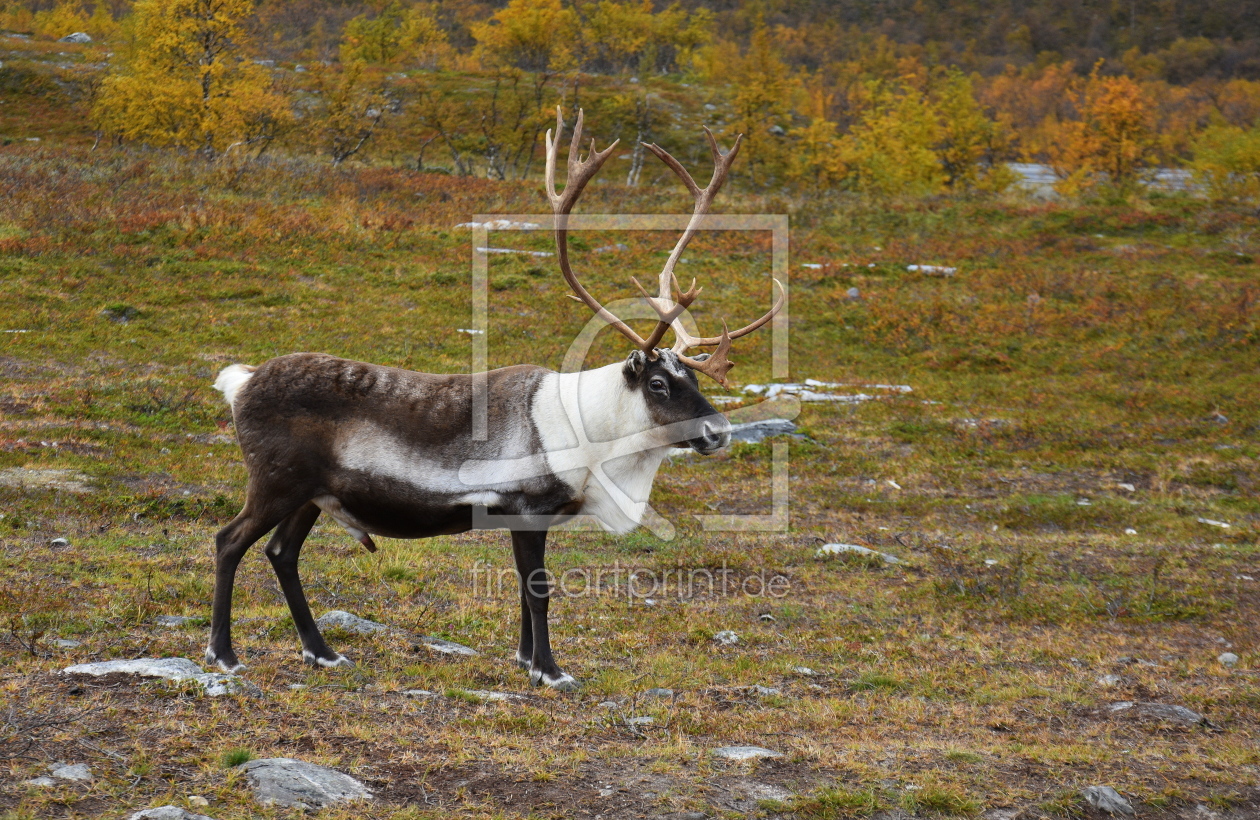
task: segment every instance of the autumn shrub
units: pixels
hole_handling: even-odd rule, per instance
[[[1198,138],[1193,147],[1194,158],[1190,166],[1196,177],[1207,189],[1212,198],[1220,200],[1237,199],[1250,199],[1260,196],[1260,126],[1248,129],[1227,125],[1215,125],[1205,130]]]
[[[37,35],[53,39],[57,39],[75,32],[84,32],[88,26],[88,17],[81,3],[63,0],[51,8],[35,13],[32,22],[32,28]]]
[[[946,170],[934,147],[942,137],[941,123],[931,103],[922,92],[902,84],[894,85],[872,83],[870,90],[870,102],[864,114],[840,142],[839,152],[847,185],[860,192],[881,195],[926,195],[942,191],[948,181]]]
[[[1075,194],[1102,183],[1123,189],[1137,181],[1139,171],[1153,159],[1155,142],[1151,108],[1137,82],[1128,76],[1100,77],[1097,66],[1084,87],[1080,104],[1080,118],[1063,124],[1057,143],[1049,148],[1053,165],[1063,178],[1059,188],[1062,193]]]
[[[412,64],[431,69],[439,68],[449,60],[451,52],[446,33],[439,25],[436,19],[419,6],[405,8],[395,0],[374,16],[359,15],[346,23],[340,50],[342,63],[395,63]]]

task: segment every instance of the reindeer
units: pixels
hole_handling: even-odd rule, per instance
[[[576,297],[636,347],[624,361],[582,372],[558,373],[534,365],[516,365],[487,372],[480,388],[473,375],[420,373],[313,353],[297,353],[274,358],[257,367],[236,364],[223,369],[215,383],[231,407],[248,475],[245,506],[217,535],[214,600],[207,661],[231,673],[242,668],[231,641],[231,609],[235,572],[247,548],[274,528],[265,549],[291,612],[306,662],[327,668],[353,663],[327,645],[313,618],[297,570],[302,545],[321,512],[337,522],[370,551],[376,550],[372,535],[409,539],[464,532],[478,525],[474,509],[511,517],[511,540],[520,586],[520,632],[516,660],[532,682],[567,691],[579,686],[553,659],[547,623],[550,585],[544,572],[547,528],[578,514],[592,514],[609,531],[626,532],[639,524],[659,465],[670,447],[685,446],[708,455],[729,444],[730,424],[700,393],[697,372],[726,384],[731,342],[765,325],[783,306],[787,293],[776,279],[777,299],[769,312],[747,326],[712,338],[691,336],[679,319],[700,292],[694,285],[682,293],[673,269],[722,185],[741,142],[724,154],[706,127],[705,132],[715,165],[710,183],[703,190],[673,157],[655,144],[646,146],[680,177],[696,201],[692,217],[661,271],[659,296],[653,297],[633,280],[659,317],[654,329],[645,339],[606,309],[585,289],[572,270],[568,252],[568,218],[580,194],[618,144],[581,158],[583,115],[579,112],[569,150],[566,187],[557,195],[555,181],[558,145],[564,124],[558,108],[555,136],[547,131],[545,185],[554,216],[554,233],[561,272]],[[473,415],[478,388],[487,413],[485,435],[473,435]],[[656,347],[671,327],[677,340],[670,350]],[[715,347],[713,355],[686,356],[692,347]]]

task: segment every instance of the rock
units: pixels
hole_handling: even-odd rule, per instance
[[[157,677],[175,680],[183,680],[203,673],[200,667],[185,657],[159,659],[151,658],[106,661],[74,665],[66,668],[64,672],[68,674],[83,674],[97,676],[114,673],[132,674],[144,677]]]
[[[62,548],[69,547],[70,543],[68,539],[61,537],[52,539],[49,543],[49,545],[56,548]]]
[[[771,126],[768,130],[769,133],[778,136],[786,136],[786,131],[782,127],[776,124]]]
[[[253,684],[238,677],[222,673],[207,673],[187,658],[145,658],[130,660],[119,660],[73,665],[64,669],[64,673],[98,676],[115,673],[129,674],[141,677],[156,677],[178,682],[191,680],[200,685],[208,696],[215,697],[230,694],[262,695],[261,690]]]
[[[1136,814],[1130,803],[1110,786],[1089,786],[1082,790],[1081,795],[1090,806],[1107,814],[1132,817]]]
[[[673,698],[675,694],[674,690],[667,688],[652,688],[644,691],[644,697],[648,699],[668,699]]]
[[[92,42],[92,38],[87,34],[83,32],[75,32],[59,39],[58,42],[80,44],[84,44]]]
[[[66,639],[54,639],[51,643],[58,648],[69,649],[80,647],[82,644],[77,641]]]
[[[217,697],[234,694],[240,694],[257,697],[263,694],[260,688],[251,683],[233,675],[218,673],[206,673],[196,676],[197,682],[202,685],[206,696]]]
[[[181,627],[186,625],[201,622],[201,618],[190,616],[166,615],[159,615],[154,618],[155,625],[173,628]]]
[[[390,630],[388,626],[356,616],[348,612],[337,610],[333,610],[325,613],[316,620],[317,626],[321,629],[337,628],[354,634],[368,635]]]
[[[759,615],[759,621],[767,623],[775,623],[777,619],[773,615],[769,613],[763,613]]]
[[[951,276],[955,274],[957,269],[956,267],[950,267],[934,265],[928,265],[912,264],[907,266],[907,270],[911,272],[920,272],[928,275],[947,276]]]
[[[1135,710],[1139,715],[1157,720],[1162,720],[1189,726],[1209,723],[1204,716],[1183,706],[1150,702],[1137,702],[1123,701],[1111,704],[1108,708],[1113,713]]]
[[[11,487],[19,489],[45,489],[62,490],[75,493],[89,493],[93,491],[90,477],[77,471],[66,469],[39,469],[11,468],[0,471],[0,486]]]
[[[847,553],[872,556],[879,556],[885,563],[898,564],[904,563],[898,557],[858,545],[836,543],[838,544],[826,544],[815,551],[815,557],[823,557]]]
[[[511,700],[525,700],[525,697],[517,694],[499,692],[488,690],[456,690],[463,694],[480,700],[483,702],[505,702]]]
[[[1107,687],[1115,686],[1121,683],[1123,679],[1120,676],[1109,674],[1098,678],[1097,683],[1102,686]]]
[[[480,228],[484,228],[488,230],[537,230],[541,228],[541,223],[515,221],[503,219],[496,219],[483,222],[470,222],[460,223],[454,226],[456,228],[468,228],[473,229]]]
[[[553,252],[491,247],[478,247],[473,248],[478,252],[486,254],[519,254],[537,257],[549,257],[554,256]]]
[[[603,246],[596,248],[591,252],[595,253],[624,252],[629,250],[628,244],[620,243],[616,243],[612,245]]]
[[[420,636],[417,640],[418,645],[442,654],[470,656],[475,656],[479,654],[476,650],[458,643],[431,636]]]
[[[50,777],[44,776],[31,779],[22,782],[23,785],[45,788],[58,785],[58,781]]]
[[[740,640],[738,635],[734,632],[730,630],[722,630],[714,635],[714,641],[723,646],[728,646],[738,644]]]
[[[742,761],[766,758],[778,758],[784,756],[780,753],[762,747],[752,746],[730,746],[720,747],[710,751],[713,756],[734,761]]]
[[[72,764],[60,763],[51,768],[51,775],[55,778],[62,780],[84,782],[88,782],[93,779],[90,769],[86,763]]]
[[[797,425],[791,421],[784,419],[770,419],[761,421],[757,421],[731,425],[731,442],[757,443],[771,437],[781,435],[789,435],[795,438],[802,439],[806,437],[796,433]]]
[[[753,685],[745,688],[745,690],[757,695],[765,697],[768,696],[781,695],[781,689],[759,685]]]
[[[1127,528],[1123,531],[1127,535],[1137,535],[1138,533],[1136,529],[1132,528]]]
[[[1227,667],[1233,667],[1239,662],[1239,656],[1231,652],[1226,652],[1219,655],[1217,659],[1219,663]]]
[[[433,698],[438,696],[437,693],[428,690],[420,689],[409,689],[402,692],[404,696],[416,698]]]
[[[633,727],[646,726],[654,724],[654,718],[650,716],[638,716],[625,719],[626,724]]]
[[[809,677],[817,674],[813,669],[803,666],[794,666],[791,671],[796,674]]]
[[[131,815],[127,820],[214,820],[206,815],[193,813],[174,805],[168,805],[139,811]]]
[[[1119,488],[1128,492],[1136,492],[1136,486],[1130,483],[1123,482],[1116,484]]]
[[[846,292],[847,298],[851,300],[856,300],[861,298],[860,291],[857,287],[850,287]]]
[[[302,809],[317,809],[340,802],[372,799],[372,794],[361,782],[339,771],[298,760],[287,758],[271,758],[250,761],[237,767],[245,773],[250,782],[255,800],[264,805],[277,805]]]
[[[1230,528],[1230,524],[1226,522],[1200,517],[1196,519],[1200,523],[1221,528]]]

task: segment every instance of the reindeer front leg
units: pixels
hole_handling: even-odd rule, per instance
[[[518,653],[518,663],[524,666],[527,651],[531,682],[535,685],[545,684],[561,691],[572,691],[578,689],[579,683],[557,665],[552,654],[547,621],[550,591],[550,584],[545,571],[544,561],[547,532],[543,531],[512,531],[513,551],[522,593],[522,633]]]

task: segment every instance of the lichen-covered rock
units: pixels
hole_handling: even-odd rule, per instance
[[[317,626],[321,629],[337,628],[354,634],[367,635],[383,632],[390,629],[387,625],[362,618],[345,611],[333,610],[325,613],[316,620]]]
[[[1129,802],[1113,788],[1109,786],[1091,786],[1083,789],[1081,795],[1090,806],[1104,813],[1114,815],[1129,817],[1135,816],[1135,811]]]
[[[185,658],[143,658],[138,659],[105,661],[73,665],[63,671],[68,674],[82,674],[96,676],[117,673],[160,678],[177,682],[193,681],[200,685],[208,696],[215,697],[230,694],[260,695],[261,691],[256,685],[235,676],[216,672],[206,673],[196,664]]]
[[[239,766],[249,780],[255,798],[259,803],[304,809],[317,809],[340,802],[372,799],[372,794],[361,782],[341,772],[304,761],[288,758],[272,758],[250,761]]]
[[[215,820],[207,816],[190,812],[180,807],[172,805],[158,807],[142,810],[131,815],[127,820]]]

